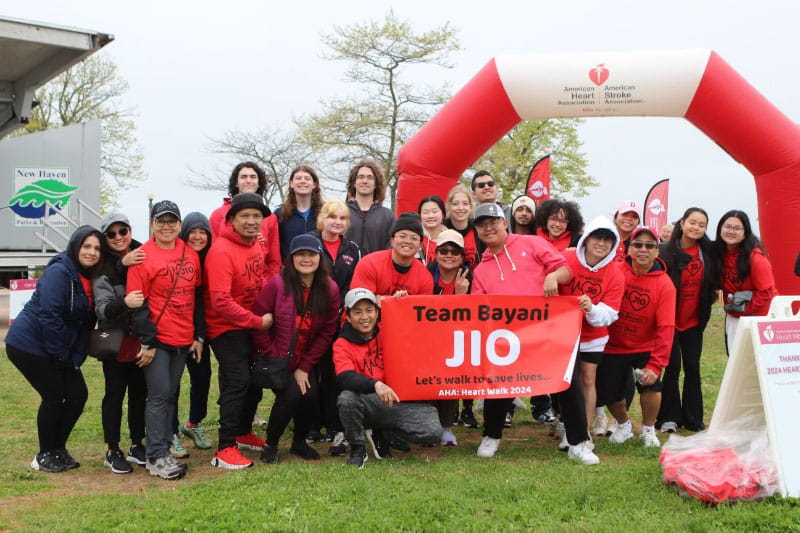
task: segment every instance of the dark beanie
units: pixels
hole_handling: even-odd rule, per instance
[[[270,212],[266,206],[262,197],[254,193],[245,192],[247,193],[239,193],[233,197],[230,208],[226,216],[228,219],[232,218],[238,211],[249,208],[258,209],[265,217],[269,216]]]
[[[391,230],[391,234],[392,238],[398,231],[404,230],[408,230],[418,234],[422,239],[423,235],[423,229],[420,217],[416,212],[403,212],[393,224]]]

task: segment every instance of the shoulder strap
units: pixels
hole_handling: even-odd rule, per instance
[[[157,326],[164,314],[178,281],[179,277],[179,273],[177,272],[172,286],[168,294],[163,307],[159,315],[154,324],[157,328]],[[184,243],[180,260],[178,264],[179,268],[183,264],[183,260],[185,255],[186,247],[185,243]]]

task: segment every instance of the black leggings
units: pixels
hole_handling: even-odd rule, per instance
[[[40,453],[64,448],[71,432],[82,412],[88,397],[88,391],[81,370],[72,367],[64,368],[57,367],[54,358],[36,356],[7,345],[6,350],[8,357],[39,394],[42,400],[38,410],[37,421]]]
[[[305,395],[302,394],[294,378],[294,371],[290,372],[289,383],[285,389],[278,391],[273,391],[276,397],[269,416],[266,434],[266,443],[271,446],[277,445],[290,420],[294,418],[293,435],[293,440],[303,442],[309,431],[313,415],[318,399],[319,385],[316,366],[308,375],[308,381],[310,386]]]

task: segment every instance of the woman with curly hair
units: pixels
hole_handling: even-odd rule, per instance
[[[566,248],[574,248],[580,238],[584,223],[577,203],[558,199],[551,199],[542,203],[536,211],[534,220],[537,230],[536,234],[554,245],[556,249],[563,252]]]
[[[281,254],[283,258],[288,255],[290,244],[293,238],[299,235],[308,233],[316,229],[317,216],[323,204],[318,174],[312,165],[306,164],[300,164],[292,170],[288,184],[289,190],[282,205],[274,210],[278,220],[279,229]]]

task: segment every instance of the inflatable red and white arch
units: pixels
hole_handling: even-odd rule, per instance
[[[796,229],[800,216],[800,127],[784,115],[712,50],[691,51],[498,56],[492,60],[471,80],[399,151],[398,212],[416,210],[419,199],[428,194],[445,195],[466,169],[520,121],[567,117],[617,116],[673,116],[686,118],[753,173],[757,191],[761,236],[772,260],[779,289],[784,294],[800,294],[800,279],[793,275],[793,264],[800,248],[800,232]]]

